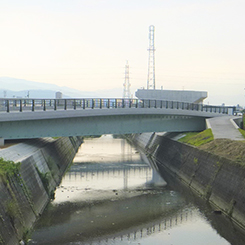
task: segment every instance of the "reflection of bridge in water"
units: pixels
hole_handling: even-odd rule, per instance
[[[76,164],[72,166],[70,170],[63,178],[65,180],[69,179],[70,180],[78,180],[82,182],[88,179],[104,180],[108,178],[113,175],[116,175],[118,179],[123,179],[123,189],[128,189],[128,183],[130,178],[141,177],[145,176],[144,181],[151,182],[153,176],[153,172],[151,168],[145,164],[140,163],[136,163],[132,164],[119,162],[120,163],[106,164],[107,165],[93,163],[91,164]]]
[[[192,207],[187,207],[183,198],[177,193],[162,188],[148,187],[145,188],[141,185],[151,181],[153,172],[147,165],[140,162],[132,164],[128,162],[115,162],[110,164],[84,163],[77,163],[71,167],[70,171],[64,178],[64,186],[59,188],[58,191],[62,191],[65,196],[69,195],[69,203],[67,199],[60,206],[58,202],[54,201],[55,209],[50,209],[45,219],[52,221],[49,227],[44,229],[40,228],[33,239],[43,238],[47,239],[41,244],[58,244],[58,242],[74,242],[78,241],[82,244],[92,244],[115,243],[118,241],[132,241],[164,231],[188,221],[192,216]],[[121,188],[117,188],[115,194],[114,186],[110,186],[112,189],[103,191],[100,184],[97,189],[93,188],[85,191],[85,185],[81,183],[86,182],[87,177],[91,182],[93,178],[99,184],[103,178],[104,182],[111,183],[110,181],[120,182]],[[79,190],[72,189],[75,181],[78,181],[81,185]],[[135,185],[130,185],[130,179],[138,179],[141,181]],[[72,200],[72,193],[80,198],[74,202]],[[109,176],[116,176],[116,180]],[[147,176],[143,180],[142,176]],[[55,221],[51,217],[56,217]],[[90,199],[93,194],[93,200]]]
[[[132,241],[159,233],[193,220],[198,211],[191,206],[187,206],[183,198],[176,193],[168,190],[153,189],[149,190],[130,190],[129,198],[119,191],[117,196],[111,191],[111,195],[102,200],[98,198],[91,203],[86,200],[74,203],[66,202],[60,205],[55,208],[51,208],[44,218],[46,220],[50,220],[49,227],[43,229],[40,227],[33,238],[33,241],[46,239],[42,244],[59,244],[59,242],[74,242],[78,241],[82,244],[104,244],[104,242],[110,244],[119,241]],[[57,217],[54,221],[52,217]]]
[[[102,243],[100,242],[104,241],[109,244],[114,243],[115,243],[120,240],[121,241],[136,241],[137,239],[141,239],[161,232],[168,231],[168,230],[180,225],[184,224],[193,220],[193,219],[197,214],[197,210],[192,207],[188,208],[184,208],[180,210],[177,210],[176,213],[172,213],[168,216],[140,226],[138,227],[131,228],[130,233],[126,230],[119,232],[119,233],[112,236],[106,236],[99,239],[95,239],[88,242],[88,244],[93,244],[93,242],[98,243]]]
[[[116,162],[112,159],[108,158],[106,164],[100,164],[100,158],[98,158],[98,162],[79,162],[79,159],[75,160],[74,164],[64,178],[65,179],[69,178],[70,179],[74,178],[75,179],[82,179],[80,180],[87,179],[92,178],[103,179],[108,178],[111,174],[116,175],[124,180],[124,184],[123,189],[128,189],[128,182],[129,178],[139,177],[146,176],[145,181],[149,183],[146,184],[165,185],[166,183],[154,168],[152,168],[152,164],[149,163],[150,159],[147,158],[143,152],[139,152],[140,156],[139,160],[134,159],[132,164],[132,152],[136,150],[124,140],[121,139],[121,150],[122,154],[120,155],[121,159]],[[84,160],[84,158],[80,158]]]

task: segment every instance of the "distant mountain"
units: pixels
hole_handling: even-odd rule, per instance
[[[63,87],[52,84],[42,83],[24,80],[25,79],[19,79],[7,77],[0,77],[0,98],[6,97],[7,98],[19,97],[23,98],[28,97],[28,93],[30,98],[55,98],[56,92],[60,92],[63,94],[63,98],[86,98],[111,97],[122,97],[122,88],[118,88],[109,90],[100,90],[92,92],[90,91],[82,91],[74,89],[67,87]]]

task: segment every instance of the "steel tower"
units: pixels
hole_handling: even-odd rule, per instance
[[[149,50],[148,65],[148,74],[147,85],[147,89],[155,89],[155,51],[154,36],[154,32],[155,28],[152,24],[150,27],[149,25],[149,45],[148,52]]]
[[[129,68],[128,61],[126,61],[125,70],[125,80],[123,84],[124,88],[123,93],[123,98],[131,98],[130,87],[131,85],[129,81]]]

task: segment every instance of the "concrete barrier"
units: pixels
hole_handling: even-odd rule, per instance
[[[68,137],[55,140],[50,138],[31,140],[0,150],[0,156],[5,160],[12,161],[16,163],[21,162],[18,174],[11,176],[0,176],[0,244],[10,245],[17,244],[22,240],[26,240],[24,238],[39,216],[43,211],[48,203],[68,166],[72,163],[74,157],[82,141],[82,137]]]
[[[179,179],[187,185],[200,196],[208,201],[218,209],[231,218],[236,223],[243,228],[245,228],[245,184],[244,180],[245,172],[245,168],[238,163],[216,155],[211,154],[205,151],[199,149],[170,139],[166,137],[157,135],[150,143],[152,147],[151,149],[145,147],[145,151],[154,158],[160,172],[167,172]],[[138,144],[144,137],[139,135],[133,137],[134,143]]]

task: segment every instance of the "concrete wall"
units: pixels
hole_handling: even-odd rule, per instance
[[[134,142],[140,146],[151,145],[151,149],[146,148],[148,154],[152,155],[160,172],[164,171],[178,178],[205,199],[215,206],[225,214],[232,218],[232,220],[244,228],[245,226],[245,183],[244,179],[245,173],[245,169],[238,164],[232,161],[209,153],[188,145],[177,142],[166,137],[157,135],[153,138],[151,138],[151,142],[145,142],[144,137],[140,135],[134,135],[133,138]]]
[[[60,138],[56,140],[50,138],[31,140],[0,150],[0,155],[3,159],[21,163],[19,174],[11,177],[4,176],[0,176],[0,244],[6,244],[8,245],[19,244],[19,241],[23,239],[24,234],[28,231],[47,205],[55,189],[60,182],[63,175],[67,168],[72,162],[77,151],[82,142],[82,137],[68,137],[66,138]]]

